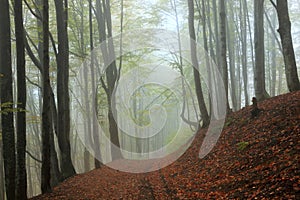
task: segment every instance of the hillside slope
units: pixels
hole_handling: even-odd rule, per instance
[[[67,180],[54,189],[52,193],[33,198],[34,200],[45,199],[77,199],[193,199],[300,199],[300,92],[295,92],[269,99],[259,103],[257,107],[264,109],[257,118],[250,119],[251,106],[249,106],[237,112],[228,115],[222,134],[217,144],[211,152],[203,159],[197,158],[205,130],[200,131],[189,149],[174,163],[160,170],[144,174],[133,174],[116,171],[105,166],[87,173],[75,176]]]

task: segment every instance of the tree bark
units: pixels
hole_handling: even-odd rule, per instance
[[[0,17],[1,21],[0,26],[0,65],[1,103],[1,117],[2,131],[3,151],[3,155],[5,175],[5,179],[6,193],[7,199],[15,200],[16,176],[16,166],[15,145],[15,141],[14,122],[12,108],[13,110],[13,100],[12,77],[12,72],[11,49],[10,19],[9,12],[9,4],[8,0],[2,0],[0,3]]]
[[[14,0],[14,14],[15,28],[16,42],[17,64],[17,106],[18,110],[16,118],[17,142],[17,167],[16,198],[21,200],[22,199],[27,199],[27,185],[26,162],[25,156],[26,144],[26,111],[25,113],[26,105],[26,90],[25,67],[25,57],[24,38],[23,15],[22,4],[22,0]]]
[[[227,19],[226,22],[226,29],[227,27],[226,37],[228,49],[229,61],[229,66],[230,82],[231,88],[230,92],[233,111],[236,111],[238,106],[237,105],[237,88],[236,82],[238,82],[239,78],[236,74],[235,63],[236,65],[235,56],[235,45],[237,46],[239,45],[235,44],[235,35],[234,24],[232,23],[235,23],[233,11],[232,13],[232,9],[230,13],[229,12],[230,19],[231,17],[230,24]],[[226,11],[226,6],[225,9]]]
[[[91,83],[92,91],[92,118],[92,126],[94,143],[93,148],[94,146],[94,155],[95,153],[94,162],[95,168],[99,168],[101,167],[101,163],[99,159],[97,159],[101,157],[101,153],[99,137],[98,120],[97,121],[98,110],[97,93],[95,83],[95,79],[94,60],[94,51],[93,30],[92,11],[92,2],[93,1],[89,0],[89,26],[90,46],[91,54],[90,73],[91,79],[92,85]]]
[[[226,48],[227,50],[226,43],[226,16],[225,1],[223,0],[221,0],[219,1],[220,5],[220,16],[219,14],[220,23],[220,59],[221,57],[220,62],[222,71],[222,75],[225,89],[226,93],[226,101],[227,109],[229,109],[228,94],[228,70],[227,59],[226,52],[227,54]]]
[[[279,28],[278,31],[280,35],[283,52],[284,61],[285,65],[285,71],[287,82],[287,84],[289,91],[295,91],[300,90],[300,84],[297,69],[295,58],[294,50],[292,41],[291,30],[291,23],[289,17],[287,0],[277,0],[277,12],[279,24]]]
[[[106,35],[108,38],[112,36],[112,24],[111,20],[110,1],[108,0],[104,1],[97,0],[96,3],[97,19],[99,35],[99,39],[101,44],[101,50],[105,66],[108,66],[106,70],[106,79],[107,85],[106,87],[107,91],[108,113],[110,139],[112,143],[111,153],[112,155],[112,160],[119,159],[123,157],[120,149],[120,145],[118,133],[118,128],[117,123],[113,115],[113,110],[116,110],[113,100],[113,91],[117,82],[118,75],[118,71],[116,65],[115,59],[110,63],[108,63],[108,58],[115,58],[114,46],[112,40],[106,41]]]
[[[49,70],[49,9],[48,0],[43,0],[43,57],[43,79],[42,83],[43,93],[42,118],[42,160],[41,183],[41,187],[42,193],[46,193],[51,191],[50,180],[50,167],[51,163],[50,158],[50,135],[52,131],[52,123],[50,107],[50,93],[49,89],[50,85]]]
[[[201,117],[203,121],[202,127],[207,127],[209,124],[209,117],[207,109],[205,103],[203,95],[199,71],[199,65],[197,55],[196,38],[195,34],[194,21],[194,4],[193,0],[188,0],[188,5],[189,15],[188,19],[189,29],[190,42],[191,54],[191,58],[193,67],[194,81],[195,81],[196,93],[200,111],[201,113]]]
[[[266,91],[265,86],[265,62],[264,41],[264,0],[254,0],[254,31],[255,61],[254,78],[254,82],[255,94],[258,101],[264,100],[265,99],[269,97],[269,96]]]
[[[56,15],[57,27],[58,47],[57,64],[57,91],[58,113],[58,119],[59,123],[57,124],[58,132],[58,142],[61,153],[61,172],[64,179],[65,179],[76,174],[75,169],[73,165],[71,157],[70,134],[70,115],[69,92],[69,49],[68,45],[67,16],[67,0],[55,0]]]
[[[242,59],[241,57],[242,62],[242,70],[243,82],[244,92],[245,106],[248,106],[249,104],[248,85],[248,70],[247,57],[248,59],[247,52],[247,13],[248,11],[244,1],[244,3],[241,2],[244,0],[241,0],[240,7],[240,21],[241,25],[240,28],[242,40],[241,38],[242,54]]]
[[[271,38],[271,70],[271,90],[270,94],[271,96],[275,96],[276,84],[276,77],[277,65],[276,58],[277,54],[276,47],[276,41],[275,36]],[[274,12],[271,17],[271,22],[274,26],[276,22],[276,16],[275,12]]]

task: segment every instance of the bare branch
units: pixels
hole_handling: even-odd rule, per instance
[[[43,69],[42,65],[38,59],[34,54],[32,51],[32,50],[29,44],[28,43],[28,34],[26,38],[25,36],[25,46],[27,53],[32,61],[42,74],[43,70]]]
[[[26,153],[34,160],[40,163],[42,163],[42,161],[31,154],[29,151],[25,150]]]
[[[276,10],[277,10],[277,6],[274,2],[273,0],[270,0],[271,4],[273,5]]]
[[[41,21],[42,21],[42,17],[41,19],[40,15],[36,14],[32,9],[26,0],[24,0],[25,3],[31,14],[35,16],[35,17]]]
[[[40,90],[41,88],[41,86],[36,83],[35,83],[32,81],[26,76],[26,80],[31,84],[39,88]]]
[[[278,45],[280,51],[283,52],[281,44],[276,34],[276,32],[273,26],[272,27],[272,23],[267,13],[268,12],[265,12],[265,16],[270,27],[273,35],[276,41],[276,42]]]

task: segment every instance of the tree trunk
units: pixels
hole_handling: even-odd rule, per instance
[[[265,86],[265,62],[264,41],[264,0],[254,0],[254,27],[255,59],[254,80],[254,84],[255,94],[258,101],[264,100],[265,99],[269,97],[269,96],[266,91]]]
[[[57,91],[58,113],[58,119],[59,123],[57,124],[58,132],[58,142],[61,153],[61,172],[64,179],[65,179],[76,174],[75,169],[73,165],[71,157],[70,134],[70,116],[69,93],[69,55],[67,23],[67,14],[68,10],[67,4],[67,0],[55,0],[56,15],[57,27],[58,47],[57,66]]]
[[[249,38],[250,42],[251,52],[252,68],[254,74],[255,63],[254,52],[253,39],[252,34],[252,30],[250,22],[249,12],[248,9],[248,5],[247,0],[243,0],[244,13],[246,16],[247,22],[248,23],[244,25],[246,26],[248,25]]]
[[[11,49],[10,19],[9,12],[9,5],[8,0],[2,0],[0,3],[0,17],[1,21],[0,26],[0,67],[1,101],[1,117],[2,131],[3,153],[4,164],[5,174],[5,179],[6,193],[7,199],[15,200],[16,174],[16,166],[15,145],[15,141],[14,122],[12,108],[13,110],[13,100],[12,77],[12,72]]]
[[[89,26],[90,46],[91,56],[90,71],[92,94],[92,121],[92,133],[94,141],[93,147],[94,151],[94,162],[95,168],[100,168],[101,166],[101,161],[100,163],[101,157],[101,151],[99,138],[98,119],[98,110],[97,93],[95,83],[96,83],[95,78],[95,74],[94,65],[95,67],[94,60],[95,60],[94,55],[94,51],[93,31],[92,10],[92,2],[93,1],[89,0]]]
[[[34,195],[33,188],[32,177],[33,179],[31,169],[31,159],[28,155],[27,157],[27,163],[28,175],[27,173],[28,181],[28,196],[29,198],[33,196]]]
[[[49,66],[49,9],[48,0],[43,0],[43,78],[42,85],[43,90],[43,94],[42,117],[42,162],[41,183],[41,187],[42,193],[46,193],[51,191],[50,180],[50,167],[51,163],[50,158],[50,135],[52,131],[51,106],[50,108],[50,94],[49,87],[50,89]]]
[[[226,101],[227,109],[229,109],[228,94],[228,70],[227,59],[226,52],[227,54],[226,48],[227,50],[226,43],[226,15],[225,2],[224,0],[220,0],[220,17],[219,15],[220,23],[220,59],[221,57],[220,62],[222,71],[222,75],[225,89],[226,93]]]
[[[241,34],[242,40],[241,38],[242,54],[242,59],[241,57],[242,63],[242,70],[243,82],[244,92],[245,106],[248,106],[249,104],[248,85],[248,76],[247,57],[248,59],[247,52],[247,13],[248,11],[246,6],[244,2],[243,4],[241,0],[240,7],[240,24],[241,22],[240,29]]]
[[[4,178],[5,180],[4,173],[3,158],[3,149],[2,138],[0,141],[0,199],[4,199],[3,200],[5,199],[5,183]],[[2,129],[1,127],[1,123],[0,126],[1,130]]]
[[[271,90],[270,94],[271,96],[275,96],[276,82],[276,73],[277,67],[276,58],[277,54],[276,49],[276,40],[274,35],[271,39],[271,71]],[[276,22],[276,16],[274,12],[271,17],[272,23],[274,26]]]
[[[202,127],[207,127],[209,124],[209,117],[207,109],[205,103],[203,95],[199,71],[199,65],[197,57],[197,53],[196,40],[194,24],[194,4],[193,0],[188,0],[189,18],[188,16],[189,32],[190,39],[191,57],[193,67],[194,81],[195,81],[196,93],[202,120],[203,120],[203,124]]]
[[[235,23],[234,16],[233,12],[231,11],[229,16],[230,16],[231,19],[229,24],[228,20],[226,20],[226,24],[227,32],[226,37],[228,49],[229,61],[229,66],[230,80],[231,90],[230,90],[232,105],[233,111],[236,111],[237,109],[237,88],[236,84],[237,80],[235,80],[240,78],[236,76],[235,63],[236,63],[235,58],[235,44],[235,35],[234,24],[232,23]],[[226,11],[226,6],[225,9]]]
[[[292,41],[291,30],[291,23],[289,17],[287,0],[277,0],[277,12],[279,24],[279,28],[278,31],[280,35],[283,52],[284,61],[285,65],[285,71],[287,82],[287,84],[289,91],[295,91],[300,90],[300,84],[297,69],[295,58],[294,50]]]
[[[16,41],[17,63],[17,102],[18,102],[17,106],[18,110],[16,118],[17,142],[17,167],[16,198],[21,200],[22,199],[27,199],[27,186],[26,163],[25,155],[26,145],[26,111],[25,113],[26,105],[26,90],[25,67],[25,56],[24,39],[24,35],[22,1],[20,0],[14,0],[14,9],[15,29]]]
[[[220,64],[221,62],[219,50],[220,50],[219,32],[218,20],[217,13],[218,13],[216,0],[213,0],[212,2],[213,6],[213,10],[214,26],[215,35],[216,49],[216,63],[221,74],[221,68]]]
[[[49,89],[50,91],[51,100],[50,98],[52,121],[54,129],[50,135],[50,139],[51,167],[51,187],[55,187],[58,183],[62,181],[62,176],[60,172],[59,166],[56,149],[55,150],[54,132],[57,137],[57,110],[55,102],[55,98],[51,84]],[[35,59],[37,63],[35,63],[40,71],[43,77],[43,67],[39,67],[37,64],[43,60],[43,43],[42,22],[41,20],[42,16],[40,16],[41,10],[38,8],[41,8],[43,4],[42,0],[36,0],[36,5],[37,5],[36,9],[36,13],[40,18],[40,19],[37,19],[38,40],[37,50],[38,52],[38,60],[37,58],[33,58],[31,57],[35,55],[30,55],[31,59]],[[41,99],[40,97],[40,101],[41,103]],[[27,46],[26,49],[28,48]]]
[[[107,91],[108,113],[109,126],[110,138],[112,144],[111,148],[112,160],[118,159],[123,157],[120,149],[120,145],[118,133],[118,128],[117,123],[113,115],[113,110],[116,110],[115,106],[113,102],[113,91],[115,86],[117,82],[118,72],[116,65],[115,59],[110,63],[108,63],[108,58],[115,58],[114,46],[111,40],[106,41],[106,35],[108,38],[112,36],[112,27],[110,7],[110,0],[103,1],[97,0],[96,3],[97,18],[100,44],[102,42],[101,49],[105,66],[108,66],[106,70],[106,79],[107,85],[106,87]]]

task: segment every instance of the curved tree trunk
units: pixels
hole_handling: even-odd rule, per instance
[[[191,54],[191,58],[193,67],[194,81],[195,81],[196,93],[202,120],[203,120],[203,124],[202,127],[207,127],[209,124],[209,117],[207,109],[205,103],[203,95],[201,83],[200,76],[198,69],[199,69],[199,65],[197,57],[197,53],[196,40],[194,24],[194,4],[193,0],[188,0],[189,16],[188,20],[189,28]]]
[[[285,72],[289,91],[295,91],[300,90],[300,86],[296,63],[295,58],[294,50],[292,41],[291,30],[291,23],[289,17],[287,0],[277,0],[277,12],[279,24],[279,28],[278,31],[280,35],[283,52],[285,67]]]

